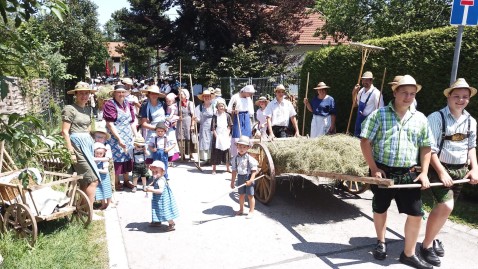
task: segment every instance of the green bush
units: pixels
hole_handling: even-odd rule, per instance
[[[391,88],[387,83],[393,80],[393,76],[408,74],[412,75],[423,88],[417,95],[418,110],[427,115],[443,106],[447,103],[442,91],[449,85],[454,49],[457,32],[457,27],[445,27],[421,32],[414,32],[385,38],[363,41],[367,44],[384,47],[385,50],[371,53],[364,67],[364,71],[369,70],[374,73],[374,85],[380,90],[384,68],[387,69],[383,91],[384,100],[386,104],[392,99]],[[308,99],[312,98],[317,93],[313,89],[318,82],[323,81],[330,86],[329,93],[335,99],[337,107],[337,132],[345,132],[346,130],[352,103],[351,90],[358,80],[362,56],[361,51],[345,45],[329,47],[308,53],[301,71],[301,88],[299,92],[299,101],[305,97],[307,73],[310,72]],[[466,27],[463,35],[460,60],[457,77],[464,77],[471,86],[478,86],[478,66],[475,61],[478,57],[478,43],[475,38],[478,34],[478,29],[474,27]],[[473,98],[467,109],[476,119],[478,115],[478,104]],[[306,113],[306,133],[309,133],[310,127],[311,113]],[[299,104],[299,122],[302,123],[303,103],[302,100]],[[355,108],[349,131],[353,133],[356,110]]]

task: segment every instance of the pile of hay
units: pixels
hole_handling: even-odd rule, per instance
[[[271,154],[276,170],[280,173],[298,173],[307,174],[311,172],[327,172],[344,174],[356,176],[364,176],[368,175],[368,167],[362,154],[360,146],[360,140],[352,136],[340,134],[329,136],[323,136],[319,138],[309,139],[304,139],[300,138],[266,143]]]

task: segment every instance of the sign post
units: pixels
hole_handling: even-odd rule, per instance
[[[452,10],[450,21],[450,25],[458,25],[458,32],[456,40],[455,47],[452,69],[450,80],[450,86],[456,79],[458,66],[461,47],[462,38],[464,26],[474,26],[478,25],[478,3],[474,0],[454,0]]]

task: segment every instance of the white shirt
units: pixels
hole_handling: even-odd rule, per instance
[[[289,119],[297,114],[291,102],[285,99],[284,99],[279,103],[276,98],[270,102],[264,110],[264,114],[267,118],[271,118],[271,126],[281,126],[286,127],[289,123]]]
[[[233,105],[236,104],[235,110],[239,111],[240,112],[249,112],[250,116],[254,114],[254,108],[252,100],[250,97],[244,98],[240,98],[240,93],[235,93],[231,98],[227,108],[227,112],[231,113],[233,109]]]
[[[359,91],[356,98],[357,98],[357,105],[360,101],[365,103],[365,102],[370,94],[372,94],[371,95],[366,105],[362,115],[367,116],[372,112],[378,108],[384,106],[383,97],[384,96],[380,96],[380,91],[372,85],[369,90],[365,92],[365,88],[362,87]],[[380,102],[378,105],[378,101],[380,97]]]

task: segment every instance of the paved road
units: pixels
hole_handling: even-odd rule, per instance
[[[180,217],[176,220],[176,232],[165,232],[165,228],[154,228],[147,225],[151,221],[150,204],[150,197],[146,198],[142,190],[136,193],[120,192],[115,196],[119,203],[117,208],[106,212],[106,221],[111,261],[110,268],[213,268],[381,268],[410,268],[399,263],[398,258],[403,246],[403,228],[405,216],[399,215],[394,204],[389,212],[388,230],[387,235],[389,250],[389,257],[383,261],[375,261],[370,251],[376,241],[371,212],[371,193],[367,192],[358,197],[342,193],[333,193],[325,188],[305,183],[305,189],[298,194],[296,199],[289,191],[289,183],[285,182],[279,186],[273,201],[268,205],[257,203],[257,212],[253,219],[247,219],[243,216],[233,216],[233,210],[238,210],[238,197],[235,193],[211,203],[201,203],[214,199],[229,190],[230,173],[211,174],[210,167],[206,167],[202,174],[190,163],[183,163],[169,171],[171,176],[170,185],[175,196],[180,210]],[[440,237],[445,243],[447,254],[442,260],[442,268],[478,268],[478,230],[448,222]],[[422,240],[424,229],[423,225],[420,236]],[[219,171],[224,167],[218,166]]]

